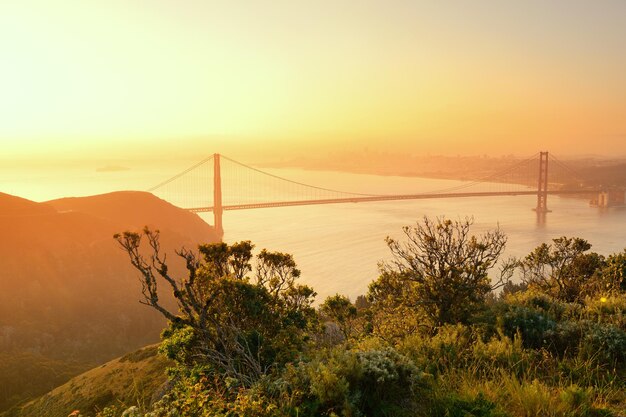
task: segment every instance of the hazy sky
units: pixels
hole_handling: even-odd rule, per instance
[[[216,153],[225,139],[237,138],[236,144],[261,146],[278,138],[296,148],[302,144],[338,142],[347,146],[390,147],[414,152],[473,153],[532,153],[541,149],[573,153],[626,154],[626,0],[424,1],[328,1],[88,0],[24,0],[0,2],[0,138],[3,156],[38,154],[52,155],[91,152],[117,154],[150,144],[153,151],[175,147],[189,139],[221,137],[222,142],[207,139],[199,153]]]

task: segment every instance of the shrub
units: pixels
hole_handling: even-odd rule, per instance
[[[615,293],[621,292],[622,293],[626,292],[626,249],[620,253],[616,253],[612,254],[606,259],[606,263],[602,269],[601,274],[603,278],[604,286],[603,290]]]
[[[235,378],[250,386],[276,368],[280,368],[297,356],[307,340],[309,329],[317,320],[312,304],[315,293],[311,288],[295,283],[300,275],[292,255],[264,250],[257,255],[253,281],[249,274],[254,271],[251,263],[253,246],[249,240],[232,244],[216,243],[199,246],[200,257],[191,251],[183,249],[176,252],[186,264],[188,276],[178,278],[171,275],[165,255],[161,253],[160,233],[146,227],[142,233],[126,232],[114,236],[123,250],[127,253],[132,264],[141,274],[143,303],[160,312],[169,321],[169,329],[164,332],[164,351],[183,368],[198,365],[210,365],[216,373]],[[169,311],[160,300],[159,282],[165,282],[171,289],[178,306],[178,311]],[[151,252],[149,260],[141,254],[142,240],[146,240]]]
[[[582,321],[566,321],[557,324],[554,328],[545,332],[544,337],[551,352],[561,358],[565,357],[567,355],[573,356],[578,352],[581,340],[589,327],[589,323]]]
[[[591,358],[602,364],[611,365],[624,364],[626,361],[626,332],[612,325],[594,324],[589,329],[582,341],[580,352],[584,357]]]
[[[583,300],[585,296],[594,294],[605,285],[599,272],[603,267],[605,262],[604,257],[595,253],[586,253],[592,247],[586,240],[579,238],[569,238],[564,236],[555,239],[549,244],[543,243],[521,261],[522,280],[530,287],[538,288],[544,293],[562,301],[579,302]]]
[[[140,410],[137,406],[132,406],[124,411],[121,415],[121,417],[142,417],[143,415]]]
[[[453,368],[466,366],[467,356],[471,349],[472,343],[476,336],[472,332],[470,328],[462,325],[447,325],[440,328],[438,333],[431,337],[423,335],[417,335],[407,336],[402,342],[401,347],[401,351],[406,353],[421,369],[430,374],[437,375]]]
[[[557,324],[546,315],[528,307],[513,305],[501,318],[501,328],[505,335],[512,338],[518,333],[521,335],[524,347],[536,349],[540,348],[546,345],[545,334],[550,330],[554,330]]]
[[[626,363],[626,332],[611,324],[596,323],[585,320],[583,321],[569,321],[558,323],[556,327],[546,332],[544,336],[551,351],[560,357],[577,355],[583,359],[591,359],[597,364],[613,366]]]
[[[516,262],[510,261],[501,262],[500,273],[490,277],[489,273],[497,263],[506,245],[506,235],[498,229],[488,231],[478,236],[469,234],[474,220],[470,218],[453,221],[444,217],[433,219],[425,216],[422,221],[402,229],[406,238],[401,241],[387,237],[386,241],[393,257],[391,261],[380,264],[381,279],[370,286],[370,298],[376,299],[377,292],[387,293],[391,290],[381,290],[385,281],[398,281],[402,283],[401,289],[410,288],[410,297],[404,298],[403,303],[422,311],[434,326],[446,324],[467,323],[472,315],[483,307],[492,290],[501,287],[509,280]],[[384,276],[393,277],[388,280]]]
[[[343,351],[339,349],[333,349],[327,355],[292,369],[287,376],[290,391],[299,390],[308,394],[302,399],[304,412],[299,415],[331,415],[336,412],[338,415],[393,416],[413,415],[418,405],[415,401],[417,391],[426,387],[424,376],[408,358],[391,348]]]

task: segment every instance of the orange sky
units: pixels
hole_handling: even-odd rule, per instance
[[[297,150],[315,145],[324,150],[330,146],[384,148],[426,153],[533,153],[541,148],[563,153],[626,154],[626,2],[619,0],[570,0],[509,2],[493,1],[304,1],[106,0],[27,0],[0,3],[0,136],[4,157],[121,155],[145,150],[165,154],[185,143],[204,155],[220,151],[223,144],[267,150],[267,143]]]

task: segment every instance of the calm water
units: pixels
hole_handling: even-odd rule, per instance
[[[451,218],[470,216],[475,218],[474,232],[478,232],[499,226],[508,236],[507,255],[523,256],[541,243],[562,235],[583,237],[593,243],[593,250],[605,254],[620,251],[626,247],[626,208],[602,210],[589,207],[587,200],[567,198],[549,197],[548,205],[552,212],[548,214],[545,223],[539,223],[532,209],[536,203],[534,196],[424,200],[292,207],[224,212],[225,241],[252,240],[257,247],[293,253],[302,272],[302,280],[314,287],[319,294],[318,299],[337,293],[346,294],[353,298],[367,291],[367,284],[377,276],[377,263],[390,256],[384,240],[385,236],[400,237],[402,226],[410,224],[423,217],[445,215]],[[41,171],[30,169],[21,173],[13,169],[0,170],[0,191],[39,201],[66,196],[79,196],[124,189],[146,189],[189,165],[189,161],[180,161],[166,169],[147,166],[116,172],[96,172],[94,167],[80,167]],[[268,171],[287,178],[329,188],[371,193],[411,193],[452,187],[463,183],[458,181],[351,174],[333,172],[276,169]],[[202,217],[212,224],[212,213]]]
[[[367,290],[368,283],[377,276],[377,262],[389,258],[389,251],[384,241],[385,236],[402,237],[401,228],[423,217],[445,215],[451,218],[474,216],[476,233],[499,226],[508,236],[507,255],[524,256],[541,243],[562,235],[583,237],[591,242],[594,250],[604,254],[620,251],[626,247],[626,210],[615,208],[604,210],[589,207],[587,200],[583,200],[549,197],[548,203],[551,210],[544,223],[540,223],[531,208],[536,205],[536,198],[531,196],[510,197],[422,200],[395,202],[381,202],[267,209],[224,212],[225,241],[231,242],[248,238],[260,247],[293,253],[303,273],[303,280],[315,287],[321,298],[336,293],[346,294],[354,298]],[[414,191],[417,183],[423,189],[439,189],[443,181],[417,178],[378,177],[362,175],[362,183],[375,184],[381,188],[378,192],[385,192],[386,183],[395,191]],[[333,173],[335,183],[340,184],[342,180],[353,184],[354,175]]]

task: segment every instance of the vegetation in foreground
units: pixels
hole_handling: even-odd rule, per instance
[[[590,251],[591,245],[582,239],[562,237],[540,246],[522,260],[500,260],[507,237],[497,229],[476,237],[470,233],[471,220],[426,219],[404,229],[405,240],[388,240],[393,260],[380,265],[380,277],[370,284],[368,295],[353,302],[340,294],[327,298],[317,310],[313,306],[314,290],[296,282],[300,274],[291,255],[263,250],[254,260],[251,242],[203,245],[199,248],[200,258],[188,250],[177,253],[187,264],[188,276],[181,280],[171,276],[159,246],[159,232],[125,233],[116,237],[142,276],[144,303],[156,309],[170,321],[159,350],[176,364],[169,371],[170,389],[151,405],[105,407],[99,410],[75,410],[71,415],[167,417],[186,416],[619,416],[626,412],[626,251],[605,257]],[[161,305],[157,282],[167,283],[178,301],[179,311],[170,311]],[[149,242],[150,255],[147,259],[139,252],[142,240]],[[513,285],[510,280],[518,270],[523,282]]]

